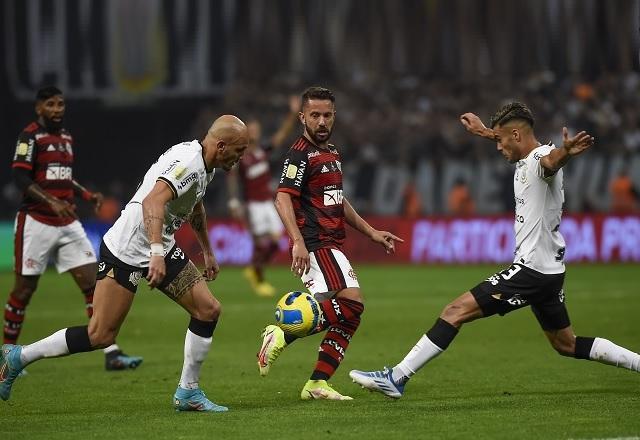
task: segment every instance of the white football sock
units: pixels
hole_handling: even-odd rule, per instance
[[[23,346],[22,349],[20,359],[24,366],[42,358],[57,357],[68,355],[69,351],[66,340],[66,334],[67,328],[60,330],[45,338],[28,345]]]
[[[606,339],[595,337],[590,353],[590,359],[602,363],[640,372],[640,355],[625,348],[617,345]]]
[[[212,338],[206,338],[196,335],[188,329],[185,337],[184,356],[184,361],[179,386],[184,389],[197,389],[199,386],[199,378],[201,366],[210,348],[212,342]]]
[[[402,361],[393,368],[392,377],[394,381],[405,381],[413,375],[428,362],[444,351],[435,344],[424,334]]]
[[[118,345],[114,343],[114,344],[111,345],[103,349],[104,354],[108,354],[115,351],[119,351],[120,349]]]

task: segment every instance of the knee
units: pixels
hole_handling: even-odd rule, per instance
[[[454,326],[454,327],[459,328],[464,322],[464,314],[461,307],[455,302],[452,302],[445,306],[440,315],[440,318]]]
[[[562,356],[570,357],[574,357],[575,351],[575,340],[576,342],[575,335],[571,337],[554,338],[550,341],[552,346],[557,353]]]
[[[363,297],[359,288],[347,288],[341,291],[340,291],[337,297],[347,299],[361,303],[364,307],[364,297]]]
[[[222,310],[221,303],[215,298],[212,295],[209,300],[205,303],[199,306],[198,308],[192,316],[198,320],[207,322],[212,321],[218,321],[220,317]]]
[[[109,346],[115,343],[116,335],[116,331],[111,329],[103,328],[98,325],[92,325],[93,321],[91,321],[88,330],[89,339],[92,347],[95,348],[104,348]]]

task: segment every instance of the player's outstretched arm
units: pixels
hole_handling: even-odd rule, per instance
[[[370,225],[358,214],[350,203],[346,198],[343,198],[343,203],[345,218],[348,224],[371,239],[373,241],[382,245],[387,253],[395,253],[395,241],[404,242],[404,240],[387,231],[383,231],[377,230]]]
[[[203,203],[200,201],[195,205],[189,221],[197,239],[202,249],[205,265],[204,274],[205,280],[210,281],[216,279],[220,269],[210,244],[208,233],[206,213]]]
[[[584,131],[580,132],[573,137],[569,137],[567,128],[563,126],[563,143],[562,147],[554,149],[547,155],[541,158],[540,161],[541,166],[545,169],[545,176],[547,177],[553,175],[569,161],[571,157],[578,155],[582,153],[594,144],[595,138]]]
[[[150,252],[149,271],[147,277],[149,285],[152,289],[161,283],[166,273],[166,266],[164,260],[164,254],[162,240],[162,230],[164,223],[164,218],[165,206],[174,196],[173,190],[163,180],[158,180],[150,192],[142,201],[143,213],[143,220],[149,241],[150,245]]]
[[[490,128],[486,127],[479,117],[473,113],[469,112],[460,116],[460,120],[465,129],[471,133],[489,140],[498,141],[499,139],[496,133]]]
[[[82,198],[83,200],[91,202],[94,206],[95,213],[97,213],[102,205],[104,200],[103,194],[99,192],[92,192],[78,182],[73,178],[72,183],[74,187],[74,192]]]
[[[291,196],[288,192],[278,191],[274,204],[282,222],[287,232],[293,243],[292,254],[292,263],[291,270],[295,275],[300,276],[309,272],[310,268],[310,257],[302,236],[296,222],[295,212],[292,203]]]

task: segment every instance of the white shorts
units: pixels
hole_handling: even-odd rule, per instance
[[[247,203],[247,212],[249,221],[249,225],[252,235],[257,236],[268,234],[278,236],[282,234],[283,230],[283,226],[278,214],[271,200],[267,200],[265,201],[251,201]]]
[[[310,258],[311,268],[308,274],[303,274],[301,279],[305,286],[318,300],[322,300],[330,298],[341,290],[352,287],[359,288],[357,277],[346,256],[340,251],[336,249],[322,248],[310,253]]]
[[[49,259],[52,259],[59,273],[88,264],[97,262],[94,250],[80,222],[76,220],[69,225],[61,226],[48,225],[40,222],[24,212],[18,212],[14,226],[15,240],[14,252],[15,260],[15,273],[26,276],[40,275],[46,270]]]

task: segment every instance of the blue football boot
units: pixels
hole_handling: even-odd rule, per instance
[[[191,411],[214,412],[224,412],[229,411],[227,407],[218,405],[209,400],[201,389],[190,390],[178,387],[174,396],[174,406],[177,411]]]
[[[135,369],[143,362],[143,358],[138,356],[130,356],[119,350],[105,354],[105,367],[107,371],[113,371],[131,369]]]
[[[13,383],[23,369],[24,367],[20,358],[22,346],[18,345],[4,344],[0,350],[0,398],[5,401],[9,399]]]
[[[408,378],[400,383],[393,380],[392,375],[392,370],[386,367],[382,370],[368,372],[356,370],[351,370],[349,375],[354,382],[369,390],[379,392],[391,398],[398,399],[402,397],[405,385]]]

